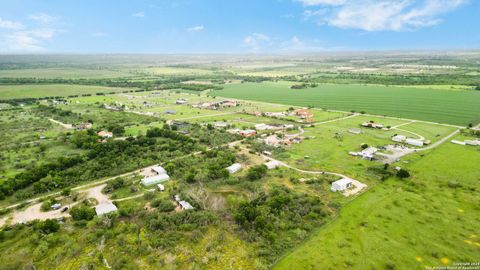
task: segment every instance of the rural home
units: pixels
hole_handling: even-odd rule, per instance
[[[169,176],[164,168],[158,165],[151,167],[151,171],[152,175],[148,176],[141,180],[141,183],[145,186],[149,186],[162,183],[168,181],[170,177]]]
[[[376,123],[372,121],[368,122],[365,122],[360,125],[364,127],[371,128],[381,129],[385,126],[382,124]]]
[[[165,191],[165,186],[162,184],[157,184],[157,189],[162,192]]]
[[[215,128],[225,128],[229,126],[229,123],[227,122],[215,122],[214,125]]]
[[[174,196],[174,200],[177,202],[181,209],[186,210],[193,210],[194,208],[191,204],[186,201],[181,199],[180,194],[179,196],[178,194]]]
[[[235,163],[225,169],[231,174],[235,173],[241,169],[242,168],[241,164],[237,163]]]
[[[359,152],[349,152],[350,155],[355,156],[359,156],[363,158],[363,159],[372,160],[373,160],[374,156],[374,155],[378,150],[377,148],[373,147],[369,147]]]
[[[251,137],[256,135],[256,131],[254,130],[249,129],[245,130],[240,130],[238,134],[245,137]]]
[[[343,178],[341,179],[336,181],[331,184],[331,191],[335,192],[338,191],[343,191],[353,186],[353,182],[351,179]]]
[[[169,176],[169,175],[165,173],[166,174],[154,175],[156,176],[147,177],[141,180],[141,183],[145,186],[149,186],[168,181],[170,177]]]
[[[99,132],[98,131],[97,135],[103,138],[111,138],[113,137],[113,133],[111,132],[105,131],[103,130]]]
[[[298,116],[303,119],[311,118],[315,115],[306,109],[298,109],[293,111],[294,115]]]
[[[264,143],[268,145],[277,147],[278,146],[281,144],[281,140],[279,139],[277,135],[271,135],[269,136],[264,139]]]
[[[176,100],[176,104],[183,105],[181,104],[186,104],[187,102],[187,100],[183,98],[180,98]]]
[[[117,211],[117,207],[111,202],[103,202],[96,206],[95,205],[95,209],[96,213],[98,216],[113,212]]]
[[[396,135],[391,138],[393,140],[391,141],[400,142],[404,142],[407,138],[406,136],[402,135]]]
[[[405,140],[406,143],[414,146],[423,146],[424,144],[424,142],[422,140],[412,139],[409,138]]]

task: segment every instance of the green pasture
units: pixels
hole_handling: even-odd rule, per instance
[[[480,260],[480,226],[477,189],[480,189],[478,164],[480,152],[474,148],[446,143],[426,155],[415,154],[409,157],[409,164],[405,165],[413,176],[408,180],[391,179],[374,187],[341,209],[340,213],[334,221],[320,229],[298,248],[292,248],[291,252],[278,262],[274,269],[424,269],[428,267],[452,266],[454,262],[476,262]]]
[[[345,84],[322,84],[315,88],[297,89],[292,89],[288,87],[294,83],[288,82],[266,82],[262,83],[254,83],[232,84],[225,85],[223,90],[213,92],[218,96],[301,106],[310,106],[348,111],[363,111],[367,113],[430,121],[463,125],[480,122],[480,91],[449,91],[411,87],[397,87]]]
[[[94,95],[99,92],[105,93],[126,91],[132,89],[124,88],[107,87],[97,86],[71,85],[61,84],[46,84],[44,85],[0,85],[0,99],[5,99],[38,98],[57,96],[65,97],[71,95],[91,94]]]
[[[37,69],[22,69],[0,70],[0,78],[30,78],[53,79],[99,79],[112,78],[127,77],[131,77],[134,75],[126,71],[122,71],[109,69],[99,69],[77,68],[41,68]]]

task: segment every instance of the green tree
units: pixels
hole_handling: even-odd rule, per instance
[[[84,205],[74,206],[70,211],[70,213],[73,219],[78,221],[79,220],[92,220],[96,214],[94,209],[88,206]]]

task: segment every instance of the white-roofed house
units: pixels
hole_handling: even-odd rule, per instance
[[[103,202],[96,206],[95,205],[95,209],[96,213],[98,216],[113,212],[117,211],[118,210],[116,206],[111,202]]]
[[[157,184],[165,182],[169,180],[169,178],[168,174],[164,173],[165,174],[154,175],[156,176],[147,177],[141,180],[141,182],[144,186],[148,186]]]
[[[158,165],[154,166],[151,168],[152,172],[158,175],[162,174],[166,174],[166,170],[162,167]]]
[[[413,139],[409,138],[405,140],[406,143],[414,146],[423,146],[424,144],[425,143],[421,140]]]
[[[157,189],[162,192],[165,191],[165,186],[162,184],[157,184]]]
[[[407,139],[406,136],[402,135],[396,135],[391,138],[392,140],[393,141],[398,142],[402,142],[406,140]]]
[[[187,210],[193,210],[194,208],[191,204],[186,201],[182,200],[178,202],[182,209]]]
[[[342,178],[342,179],[336,181],[331,184],[331,191],[335,192],[338,191],[343,191],[353,186],[353,181],[350,179],[346,178]]]
[[[242,167],[241,164],[237,163],[235,163],[225,169],[231,174],[238,172]]]

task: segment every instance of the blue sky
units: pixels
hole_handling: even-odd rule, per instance
[[[474,0],[237,0],[70,0],[0,0],[0,53],[294,53],[336,51],[453,49],[480,49],[480,1]]]

